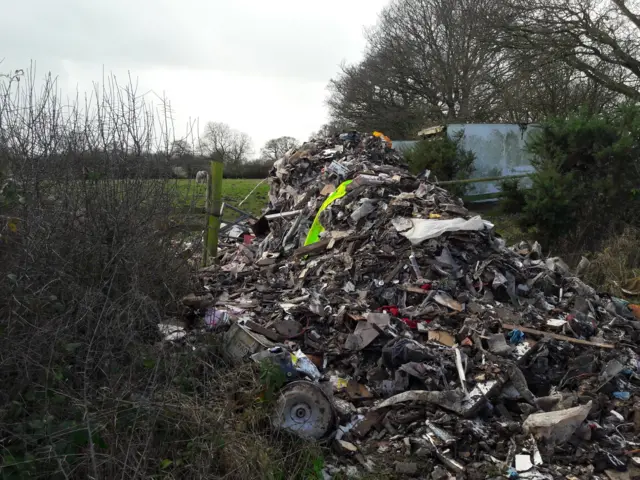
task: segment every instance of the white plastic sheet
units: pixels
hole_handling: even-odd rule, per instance
[[[447,232],[464,231],[479,231],[487,227],[491,228],[489,223],[484,221],[480,216],[475,216],[467,220],[462,218],[447,219],[445,220],[433,219],[411,218],[400,217],[392,220],[393,225],[400,234],[409,240],[414,246],[426,240],[435,238]]]

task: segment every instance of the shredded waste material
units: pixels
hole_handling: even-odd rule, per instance
[[[211,334],[224,335],[226,354],[232,363],[273,361],[285,373],[288,380],[272,419],[274,425],[302,437],[331,443],[335,454],[324,469],[325,478],[389,471],[394,475],[425,478],[622,479],[640,477],[640,404],[639,321],[628,302],[596,292],[559,258],[544,258],[539,244],[523,242],[510,248],[494,231],[492,224],[469,212],[461,201],[428,180],[410,175],[402,158],[383,136],[350,132],[333,138],[312,140],[277,161],[270,175],[269,206],[263,217],[250,226],[254,234],[220,245],[219,264],[201,270],[202,291],[184,299]],[[172,330],[171,341],[190,341]]]

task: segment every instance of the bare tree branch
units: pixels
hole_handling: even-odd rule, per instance
[[[584,22],[591,12],[576,3],[564,12],[567,2],[561,0],[532,0],[534,4],[546,1],[559,3],[543,15],[526,0],[393,0],[384,10],[376,27],[367,33],[368,48],[366,58],[357,65],[344,65],[339,75],[330,82],[328,103],[332,118],[363,130],[379,129],[395,138],[411,137],[424,126],[449,122],[506,122],[528,123],[538,121],[550,115],[560,115],[584,105],[595,113],[611,105],[624,89],[605,86],[598,65],[606,62],[635,69],[635,58],[625,54],[624,49],[614,48],[615,32],[599,28],[600,24],[591,20]],[[610,45],[606,51],[575,30],[581,21],[592,32],[597,31],[601,42]],[[580,65],[586,55],[600,60],[588,63],[591,68]],[[517,8],[502,8],[505,1],[519,2]],[[538,40],[551,43],[530,47],[533,37]],[[568,22],[559,25],[554,19],[564,16]],[[539,20],[530,22],[529,16]],[[522,48],[515,48],[516,41]]]
[[[228,124],[217,122],[208,122],[205,126],[203,135],[200,140],[202,154],[212,158],[218,158],[226,164],[240,164],[247,160],[252,151],[251,140],[247,134],[233,129]]]
[[[267,161],[274,162],[281,158],[286,152],[292,148],[299,146],[300,144],[294,137],[286,136],[268,140],[261,150],[261,159]]]
[[[501,47],[527,55],[543,55],[552,57],[583,73],[592,81],[612,91],[635,100],[640,100],[640,19],[624,0],[500,0],[502,4],[501,15],[494,19],[501,32],[497,42]]]

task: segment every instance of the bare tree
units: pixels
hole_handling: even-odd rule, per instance
[[[346,123],[359,130],[380,130],[394,138],[410,137],[422,127],[449,122],[505,122],[530,123],[585,107],[597,113],[616,103],[624,89],[622,85],[608,85],[609,81],[624,78],[624,67],[599,66],[610,75],[605,83],[601,75],[585,68],[585,59],[573,56],[568,60],[565,45],[576,35],[567,33],[567,27],[576,28],[577,22],[556,25],[557,32],[549,36],[550,28],[532,27],[549,21],[556,4],[567,10],[577,0],[393,0],[382,12],[378,25],[366,33],[368,45],[365,59],[358,64],[342,66],[341,72],[329,83],[330,97],[327,101],[333,121]],[[599,20],[588,31],[602,42],[609,42],[609,49],[619,51],[611,42],[614,32],[605,39],[603,21]],[[625,34],[624,45],[628,48],[635,44],[631,41],[633,22],[627,21],[627,29],[614,34],[618,37]],[[592,7],[581,7],[581,17],[584,22],[596,0],[588,0]],[[615,26],[625,25],[625,15],[618,15]],[[608,0],[617,5],[625,5],[619,0]],[[618,51],[620,63],[626,57]]]
[[[153,455],[147,447],[153,434],[145,427],[126,430],[102,421],[120,408],[113,401],[137,391],[159,398],[162,386],[154,369],[135,372],[145,346],[157,339],[158,319],[172,316],[174,299],[187,292],[192,270],[175,252],[184,250],[184,241],[167,230],[182,196],[178,186],[169,176],[162,147],[172,141],[172,128],[145,95],[137,92],[134,83],[121,84],[109,76],[78,102],[61,98],[54,76],[39,76],[28,69],[18,82],[15,77],[0,77],[0,162],[4,165],[0,187],[0,277],[13,279],[0,285],[0,318],[1,384],[10,384],[0,399],[0,437],[14,436],[15,442],[2,442],[6,456],[34,452],[29,470],[48,478],[140,478],[145,476],[139,455]],[[54,424],[71,426],[88,441],[70,457],[64,450],[69,443],[61,431],[20,427],[23,418],[43,418],[50,407],[34,402],[22,403],[25,415],[8,414],[7,408],[27,392],[53,387],[50,372],[75,363],[79,368],[69,369],[67,379],[55,384],[61,400]],[[20,477],[28,471],[3,464],[3,474]],[[81,172],[86,165],[101,178],[83,178]],[[47,459],[38,452],[40,440],[51,454]]]
[[[500,74],[502,53],[489,42],[485,21],[493,15],[495,0],[394,0],[382,11],[378,25],[366,34],[368,45],[366,59],[358,65],[344,66],[340,75],[329,84],[331,96],[328,102],[333,119],[351,121],[359,128],[381,130],[393,137],[409,136],[426,125],[454,121],[493,121],[499,119],[501,112],[500,96],[493,79]]]
[[[343,118],[338,118],[334,117],[320,127],[318,131],[314,132],[310,135],[310,138],[326,138],[331,137],[338,134],[359,129],[350,121]]]
[[[615,105],[620,95],[595,82],[578,70],[561,62],[550,63],[546,56],[526,54],[523,52],[511,51],[503,61],[501,75],[493,77],[494,88],[501,93],[500,99],[501,107],[500,121],[512,123],[536,123],[550,117],[559,117],[582,108],[595,114],[604,111]]]
[[[203,135],[200,139],[202,154],[212,158],[218,158],[228,165],[238,165],[244,162],[252,152],[251,141],[250,137],[245,133],[232,129],[228,124],[219,122],[208,122],[205,126]]]
[[[495,39],[499,46],[529,55],[543,57],[550,66],[559,61],[580,72],[591,81],[616,93],[635,100],[640,100],[640,6],[636,0],[501,0],[501,15],[496,17],[501,34]]]
[[[261,158],[266,161],[274,162],[280,158],[289,150],[300,145],[300,143],[295,138],[288,136],[285,136],[273,139],[266,142],[264,146],[261,150]]]
[[[371,52],[379,57],[378,65],[380,77],[390,71],[390,79],[405,92],[416,95],[425,103],[429,116],[437,120],[490,120],[494,117],[497,94],[490,81],[499,65],[501,54],[487,42],[486,18],[492,16],[495,8],[495,0],[394,0],[382,12],[378,26],[367,34]]]
[[[181,157],[189,155],[193,155],[193,149],[187,140],[181,139],[180,140],[176,140],[172,142],[170,147],[169,154],[172,157]]]
[[[393,75],[393,65],[386,65],[384,58],[376,54],[369,54],[361,63],[353,65],[342,65],[340,74],[330,82],[329,88],[331,95],[327,102],[332,118],[336,121],[352,125],[354,129],[361,131],[381,130],[393,138],[401,138],[409,136],[422,128],[429,117],[429,101],[421,94],[404,86],[402,81],[398,81],[399,75]]]

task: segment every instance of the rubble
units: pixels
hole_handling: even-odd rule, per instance
[[[292,361],[278,363],[291,374],[279,400],[274,425],[307,438],[332,440],[336,457],[331,471],[349,475],[392,468],[399,474],[436,478],[600,478],[635,468],[640,445],[639,352],[640,323],[627,303],[600,293],[581,281],[560,258],[543,259],[540,245],[523,242],[510,248],[494,231],[492,224],[467,211],[462,202],[438,186],[410,175],[401,156],[390,148],[387,137],[350,132],[334,138],[310,141],[276,161],[270,177],[269,206],[250,240],[220,245],[219,264],[201,271],[202,290],[184,302],[202,316],[212,307],[229,312],[225,341],[226,355],[235,363],[291,354]]]
[[[585,405],[576,407],[570,409],[551,412],[539,413],[529,415],[523,424],[523,428],[525,432],[544,439],[548,442],[553,444],[566,442],[574,433],[587,417],[592,407],[591,401]]]
[[[409,462],[396,462],[395,467],[395,473],[402,475],[410,475],[412,476],[418,473],[418,464],[413,462],[407,463]]]

